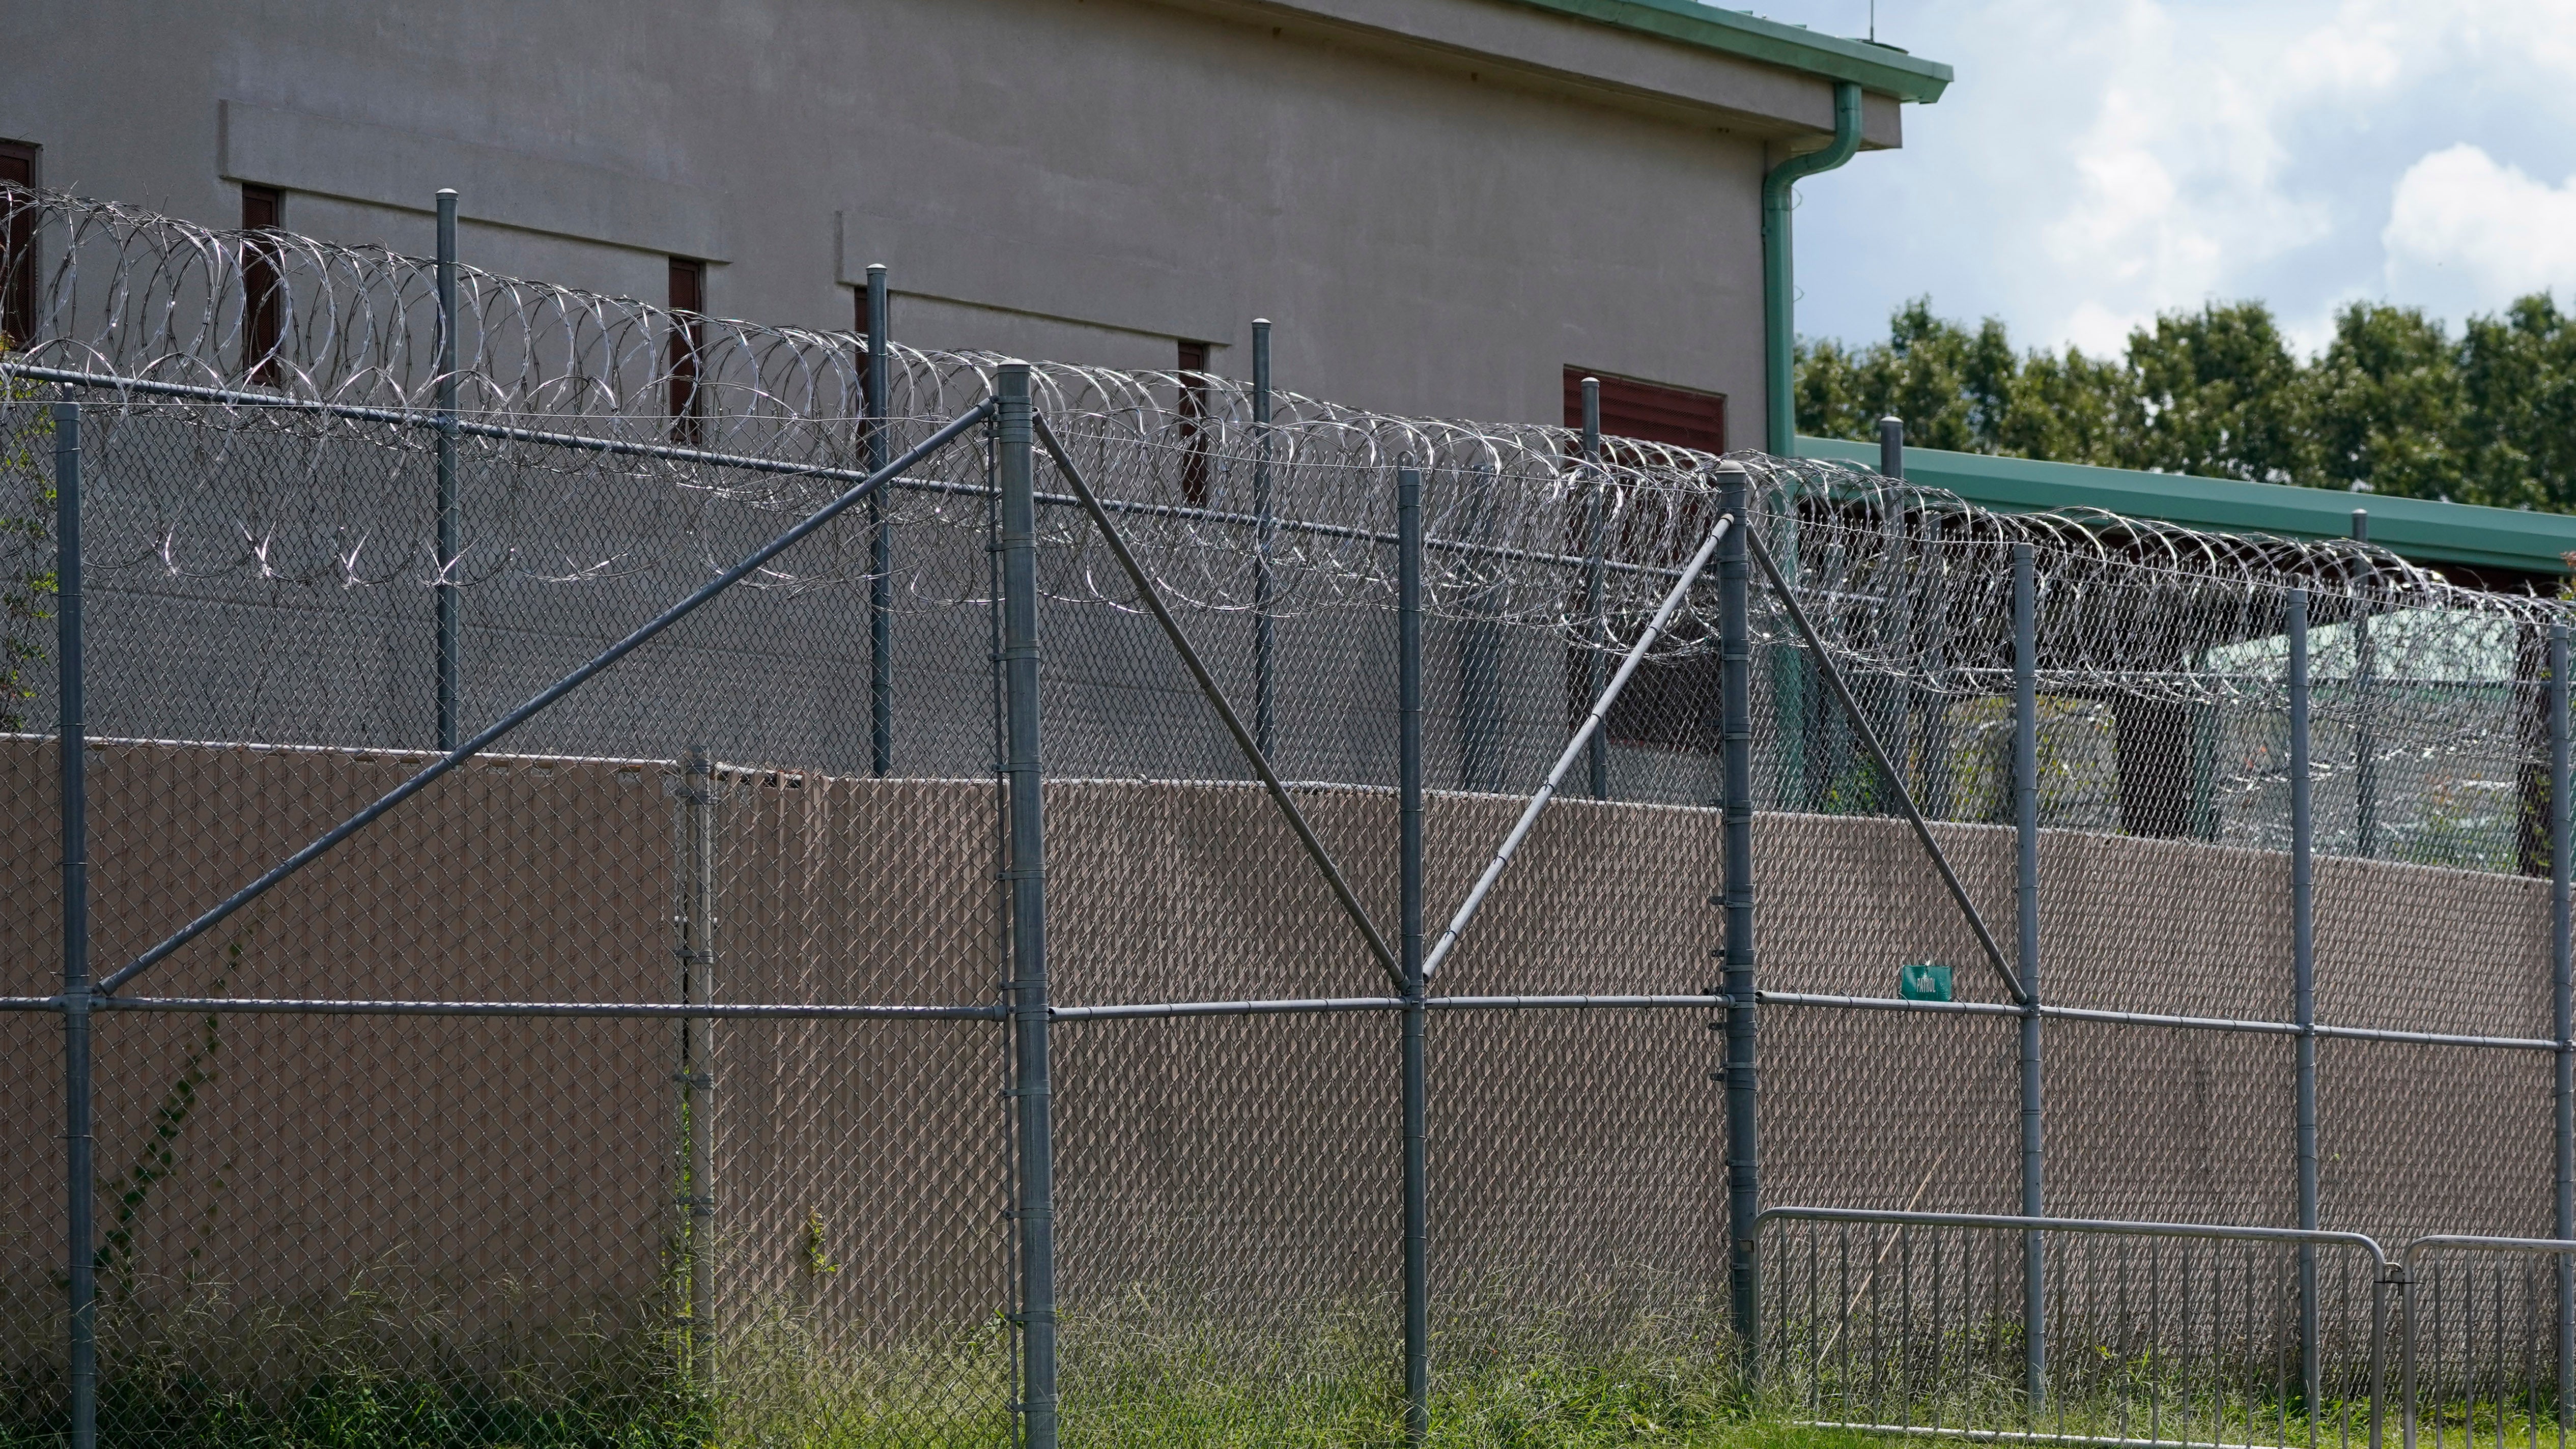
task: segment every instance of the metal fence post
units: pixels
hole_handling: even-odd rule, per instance
[[[1272,493],[1271,384],[1271,322],[1257,318],[1252,322],[1253,372],[1253,421],[1255,432],[1254,509],[1258,517],[1255,565],[1254,616],[1254,736],[1261,755],[1275,758],[1275,684],[1273,666],[1276,625],[1269,611],[1273,600],[1273,553],[1275,529]]]
[[[2299,1030],[2295,1045],[2295,1141],[2297,1165],[2296,1202],[2299,1228],[2315,1230],[2319,1221],[2319,1189],[2313,887],[2313,822],[2309,629],[2311,599],[2306,589],[2293,589],[2287,599],[2288,700],[2290,719],[2291,898],[2295,1023]],[[2299,1344],[2303,1394],[2312,1414],[2318,1401],[2321,1384],[2314,1248],[2304,1243],[2298,1248]]]
[[[2356,811],[2356,853],[2365,859],[2376,855],[2377,819],[2377,779],[2373,709],[2375,652],[2366,586],[2376,574],[2366,557],[2360,573],[2366,588],[2352,623],[2355,651],[2353,680],[2355,715],[2354,744]],[[2354,509],[2350,518],[2350,537],[2357,542],[2368,541],[2368,510]]]
[[[680,1196],[687,1223],[689,1366],[703,1384],[712,1376],[717,1323],[715,1310],[714,1066],[714,1020],[710,1017],[691,1017],[683,1023],[682,1103],[687,1130],[687,1189]],[[682,999],[693,1006],[714,1002],[715,830],[715,771],[709,748],[693,744],[685,752],[680,796],[684,859],[681,948]]]
[[[451,188],[437,192],[435,286],[437,319],[436,446],[436,546],[438,573],[434,590],[436,614],[436,738],[439,751],[453,751],[461,737],[461,678],[460,585],[454,576],[461,544],[461,511],[457,475],[458,400],[457,215],[458,194]]]
[[[2403,1449],[2416,1449],[2417,1335],[2418,1325],[2411,1273],[2403,1256],[2394,1270],[2398,1320],[2397,1328],[2400,1359],[2399,1411]]]
[[[69,1416],[71,1449],[94,1449],[97,1431],[93,1128],[89,893],[87,877],[85,691],[83,661],[80,406],[68,400],[54,405],[56,496],[59,741],[66,1164]]]
[[[1758,1376],[1760,1337],[1757,1241],[1759,1209],[1759,1121],[1752,817],[1749,582],[1747,532],[1751,525],[1749,476],[1739,463],[1726,462],[1717,471],[1720,511],[1734,520],[1719,550],[1723,803],[1723,993],[1726,997],[1724,1086],[1726,1109],[1729,1269],[1732,1318],[1744,1384],[1751,1389]]]
[[[2570,848],[2576,846],[2576,801],[2571,801],[2570,649],[2567,625],[2552,624],[2548,643],[2553,1034],[2556,1043],[2554,1148],[2555,1168],[2554,1237],[2576,1240],[2576,916],[2571,916],[2571,878],[2576,876]],[[2557,1407],[2561,1430],[2570,1425],[2576,1397],[2576,1259],[2558,1257]]]
[[[1582,460],[1586,485],[1587,522],[1586,615],[1588,634],[1586,701],[1598,699],[1606,687],[1608,638],[1604,613],[1606,585],[1606,541],[1604,537],[1607,478],[1600,466],[1600,383],[1597,377],[1585,377],[1580,382]],[[1597,731],[1587,747],[1588,782],[1592,799],[1608,800],[1608,731]]]
[[[2032,544],[2017,542],[2012,549],[2013,591],[2018,938],[2020,974],[2027,998],[2020,1023],[2021,1152],[2021,1214],[2032,1217],[2044,1216],[2044,1100],[2039,937],[2037,647],[2035,556]],[[2045,1241],[2038,1232],[2024,1234],[2024,1310],[2026,1399],[2033,1412],[2046,1400]]]
[[[1407,465],[1397,471],[1399,537],[1400,895],[1402,976],[1408,1007],[1403,1016],[1403,1133],[1406,1417],[1408,1442],[1418,1445],[1427,1439],[1429,1389],[1427,1139],[1427,1069],[1424,1033],[1424,858],[1421,474]]]
[[[892,641],[891,526],[886,517],[887,488],[879,488],[868,499],[871,534],[870,639],[871,740],[871,771],[881,778],[892,771]],[[891,439],[888,431],[890,370],[887,354],[890,300],[887,267],[872,263],[866,270],[869,326],[863,402],[867,469],[872,473],[882,470],[890,457]]]
[[[1022,1386],[1020,1410],[1028,1449],[1056,1449],[1058,1438],[1056,1289],[1052,1231],[1053,1191],[1049,1014],[1045,911],[1033,433],[1029,366],[1015,361],[997,368],[995,437],[1004,593],[1002,656],[1007,717],[1007,790],[1013,977],[1014,1086],[1019,1126]]]
[[[1917,716],[1928,692],[1900,678],[1886,684],[1893,697],[1895,719],[1881,731],[1885,743],[1892,747],[1893,761],[1901,773],[1910,755],[1931,742],[1917,739]],[[1904,478],[1904,422],[1900,416],[1886,415],[1878,420],[1879,472],[1884,477],[1900,481]],[[1884,814],[1892,778],[1873,787],[1873,808]],[[1927,776],[1933,768],[1931,750],[1922,748],[1924,763],[1917,777]],[[1937,642],[1924,650],[1937,659]],[[1935,710],[1938,696],[1931,696]]]
[[[2373,1283],[2371,1336],[2369,1346],[2369,1369],[2368,1449],[2382,1449],[2387,1395],[2386,1350],[2391,1315],[2390,1306],[2391,1290],[2395,1288],[2402,1299],[2404,1291],[2402,1268],[2389,1267],[2383,1263]],[[2412,1444],[2411,1417],[2406,1431],[2408,1445]]]

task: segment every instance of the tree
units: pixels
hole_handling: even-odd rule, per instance
[[[2271,482],[2306,482],[2314,479],[2313,442],[2300,426],[2299,365],[2263,303],[2206,304],[2200,311],[2168,313],[2130,335],[2123,417],[2127,466],[2170,472]]]
[[[2120,402],[2126,391],[2120,364],[2093,360],[2070,346],[2061,355],[2036,350],[2024,358],[2009,390],[2010,403],[1996,429],[1990,451],[2007,455],[2108,466],[2124,466],[2127,433]]]
[[[2561,312],[2549,294],[2521,298],[2499,316],[2471,318],[2455,351],[2464,411],[2458,431],[2465,497],[2474,502],[2576,513],[2576,320]]]
[[[2321,485],[2419,498],[2462,498],[2466,492],[2460,428],[2464,394],[2454,351],[2442,325],[2418,310],[2363,302],[2338,311],[2334,338],[2307,374],[2305,404]]]
[[[1974,331],[1933,315],[1928,298],[1918,298],[1893,314],[1889,340],[1855,351],[1829,341],[1801,345],[1798,414],[1801,427],[1828,426],[1832,436],[1875,438],[1878,418],[1892,414],[1905,418],[1910,443],[1959,451],[1993,452],[2008,431],[2020,369],[2001,320],[1988,318]]]
[[[2095,359],[2073,349],[2015,354],[2002,323],[1989,318],[1974,329],[1935,316],[1927,299],[1915,299],[1892,314],[1888,339],[1859,347],[1824,340],[1801,345],[1797,397],[1800,428],[1824,436],[1871,441],[1885,412],[1906,418],[1909,441],[1927,447],[2576,513],[2576,317],[2538,293],[2495,315],[2472,317],[2457,340],[2419,309],[2360,301],[2337,311],[2333,338],[2313,361],[2297,358],[2263,303],[2234,301],[2164,314],[2132,332],[2120,359]]]

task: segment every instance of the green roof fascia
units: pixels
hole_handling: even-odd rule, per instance
[[[1971,502],[2010,513],[2087,508],[2214,532],[2308,538],[2347,537],[2354,508],[2368,510],[2370,541],[2414,562],[2458,564],[2555,576],[2569,572],[2563,556],[2576,548],[2576,516],[2175,474],[2157,473],[1909,447],[1904,451],[1907,480],[1952,492]],[[1877,467],[1877,445],[1800,436],[1798,456]]]
[[[1937,101],[1953,78],[1952,67],[1874,43],[1829,36],[1800,27],[1688,0],[1513,0],[1520,4],[1586,19],[1833,80],[1855,82],[1865,90],[1920,104]]]

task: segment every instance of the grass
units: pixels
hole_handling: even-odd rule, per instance
[[[685,1374],[671,1334],[640,1331],[518,1343],[516,1360],[487,1344],[441,1350],[432,1327],[401,1334],[378,1315],[367,1332],[322,1333],[330,1317],[237,1318],[180,1354],[162,1332],[157,1368],[137,1353],[111,1354],[101,1390],[101,1445],[246,1449],[956,1449],[1012,1443],[1013,1335],[996,1319],[944,1340],[863,1352],[831,1344],[812,1320],[782,1310],[737,1328],[723,1345],[711,1388]],[[1063,1439],[1068,1446],[1369,1449],[1406,1443],[1392,1316],[1382,1302],[1299,1311],[1258,1322],[1179,1314],[1179,1303],[1137,1295],[1112,1310],[1070,1317],[1064,1330]],[[1439,1326],[1453,1353],[1434,1379],[1430,1443],[1443,1448],[1839,1449],[1864,1437],[1794,1428],[1746,1414],[1711,1361],[1668,1321],[1613,1339],[1570,1333],[1561,1321],[1525,1318],[1505,1330],[1461,1317]],[[0,1449],[60,1449],[64,1426],[59,1369],[0,1383]],[[446,1370],[409,1372],[370,1365],[446,1361]]]
[[[453,1323],[401,1320],[379,1300],[358,1311],[194,1316],[145,1336],[129,1320],[102,1362],[101,1445],[227,1449],[965,1449],[1013,1442],[1013,1334],[997,1319],[896,1348],[855,1348],[809,1316],[781,1309],[736,1325],[704,1383],[686,1371],[676,1334],[650,1325],[495,1340],[456,1339]],[[1847,1449],[1898,1441],[1796,1421],[1895,1418],[1873,1381],[1784,1361],[1758,1408],[1750,1408],[1718,1351],[1724,1337],[1702,1305],[1649,1313],[1636,1303],[1676,1301],[1658,1294],[1603,1295],[1551,1311],[1511,1310],[1500,1288],[1438,1319],[1428,1445],[1451,1449]],[[1255,1318],[1207,1311],[1220,1297],[1138,1293],[1067,1318],[1063,1346],[1063,1443],[1082,1449],[1393,1449],[1406,1443],[1391,1303],[1283,1308]],[[2066,1393],[2029,1427],[2040,1434],[2143,1436],[2145,1402],[2162,1402],[2164,1437],[2301,1444],[2307,1415],[2200,1363],[2187,1383],[2150,1361],[2066,1366]],[[1940,1420],[2017,1433],[2025,1426],[2011,1334],[1976,1331],[1976,1353],[1953,1352],[1937,1393]],[[58,1366],[0,1377],[0,1449],[61,1449],[64,1425]],[[2468,1410],[2446,1405],[2444,1442],[2474,1449],[2556,1438],[2548,1403],[2483,1398]],[[2329,1402],[2314,1416],[2319,1443],[2363,1442],[2365,1405]],[[1936,1406],[1919,1395],[1901,1412],[1924,1424]]]
[[[216,1394],[166,1396],[150,1404],[110,1392],[102,1401],[102,1446],[205,1446],[209,1449],[678,1449],[682,1446],[792,1446],[796,1449],[941,1449],[1010,1444],[1010,1429],[999,1401],[963,1414],[853,1415],[854,1404],[817,1404],[811,1416],[752,1424],[686,1401],[519,1404],[425,1382],[352,1377],[319,1384],[276,1405]],[[1644,1449],[1849,1449],[1886,1442],[1848,1431],[1814,1429],[1696,1406],[1610,1374],[1550,1370],[1447,1386],[1435,1396],[1430,1444],[1485,1449]],[[1397,1397],[1378,1386],[1362,1402],[1293,1406],[1274,1386],[1200,1384],[1156,1394],[1090,1402],[1065,1416],[1067,1446],[1132,1446],[1136,1449],[1270,1445],[1391,1449],[1404,1443]],[[47,1422],[13,1421],[0,1435],[9,1449],[59,1449],[59,1410]]]

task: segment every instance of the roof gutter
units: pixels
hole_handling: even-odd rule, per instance
[[[1952,67],[1871,42],[1835,37],[1694,0],[1512,0],[1519,4],[1826,79],[1856,81],[1866,90],[1906,102],[1929,103],[1939,99],[1953,78]]]
[[[1762,192],[1763,285],[1766,338],[1766,452],[1787,458],[1795,454],[1794,377],[1794,285],[1791,222],[1793,185],[1803,178],[1843,166],[1856,152],[1862,135],[1862,88],[1857,82],[1841,81],[1835,84],[1835,130],[1832,142],[1823,149],[1789,158],[1765,174]]]

